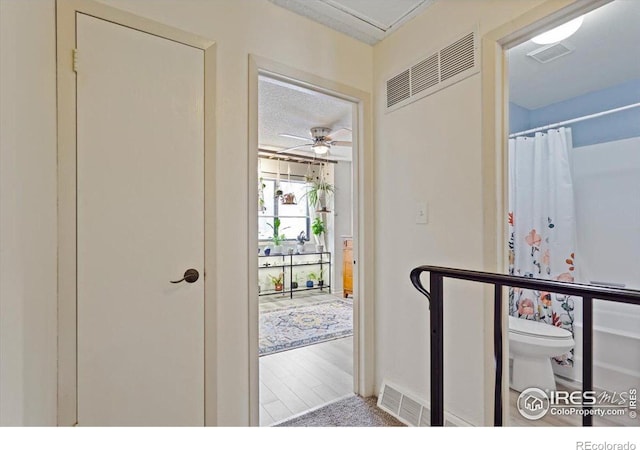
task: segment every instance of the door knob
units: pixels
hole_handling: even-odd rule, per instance
[[[172,283],[179,283],[183,281],[185,281],[188,283],[193,283],[198,280],[199,276],[199,272],[195,269],[187,269],[184,274],[183,278],[179,280],[175,281],[169,281]]]

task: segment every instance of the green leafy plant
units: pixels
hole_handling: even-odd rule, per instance
[[[277,277],[269,274],[268,276],[270,280],[274,286],[276,290],[281,290],[283,286],[284,282],[284,272],[280,272]]]
[[[312,280],[317,281],[320,285],[324,282],[323,281],[324,268],[323,268],[316,272],[310,272],[307,276],[307,280]]]
[[[280,246],[285,239],[285,235],[280,233],[280,229],[281,221],[278,217],[274,217],[273,224],[267,223],[268,226],[273,230],[273,234],[272,238],[271,238],[275,246]],[[290,227],[286,227],[282,229],[286,229]]]
[[[323,180],[318,181],[314,180],[309,182],[307,186],[307,191],[304,195],[308,197],[309,204],[316,209],[326,207],[320,204],[320,200],[323,194],[325,195],[325,199],[329,194],[333,194],[335,191],[335,186]]]
[[[305,275],[307,280],[306,282],[306,286],[307,288],[311,288],[315,285],[314,284],[313,280],[317,279],[315,273],[311,272]]]
[[[258,187],[258,196],[259,212],[264,212],[266,209],[264,197],[264,189],[266,188],[266,184],[264,183],[264,179],[260,176]]]
[[[319,217],[316,217],[313,222],[311,227],[312,229],[313,234],[319,238],[320,235],[326,231],[326,227],[323,220]]]

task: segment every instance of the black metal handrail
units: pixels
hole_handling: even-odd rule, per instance
[[[640,305],[640,291],[539,279],[527,277],[426,265],[417,267],[411,271],[410,278],[415,288],[429,299],[430,319],[431,426],[444,426],[444,399],[443,318],[443,278],[452,278],[494,285],[494,350],[495,366],[494,409],[494,426],[502,426],[502,338],[503,334],[502,323],[502,287],[514,287],[537,290],[544,290],[549,292],[583,297],[583,391],[593,391],[593,299]],[[419,278],[423,272],[430,272],[430,291],[426,291]],[[587,412],[583,415],[583,426],[592,426],[592,415]],[[591,409],[591,406],[584,405],[583,409]]]

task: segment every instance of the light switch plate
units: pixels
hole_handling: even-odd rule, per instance
[[[428,222],[428,207],[427,203],[423,202],[417,202],[416,204],[415,217],[416,224],[427,224]]]

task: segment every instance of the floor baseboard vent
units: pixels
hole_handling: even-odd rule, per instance
[[[429,403],[410,393],[396,385],[385,380],[382,384],[379,396],[377,406],[399,420],[403,423],[409,426],[430,426],[430,407]],[[451,414],[445,412],[445,426],[455,427],[462,426],[472,426],[471,424]]]

